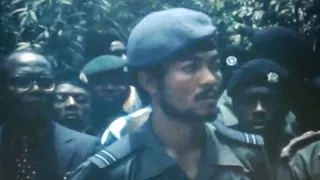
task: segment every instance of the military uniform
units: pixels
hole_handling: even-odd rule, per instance
[[[155,135],[152,130],[150,121],[147,121],[140,130],[127,135],[110,146],[108,146],[85,162],[72,174],[70,180],[88,180],[93,179],[98,180],[111,179],[124,180],[128,179],[141,180],[143,179],[148,180],[184,180],[188,179],[186,175],[183,171],[177,164],[166,152]],[[211,180],[215,179],[224,180],[233,180],[268,179],[266,168],[268,168],[265,162],[264,155],[262,148],[259,144],[263,143],[262,138],[255,141],[256,145],[252,144],[246,144],[230,138],[220,133],[214,125],[208,123],[205,125],[207,134],[206,147],[203,158],[202,157],[197,178],[198,180]]]
[[[304,148],[299,150],[291,157],[287,158],[287,157],[282,159],[281,165],[278,171],[277,179],[280,180],[316,180],[320,179],[320,141],[317,141],[312,143]]]
[[[109,145],[113,143],[128,133],[134,131],[146,121],[152,110],[150,106],[149,106],[135,112],[117,119],[105,130],[101,139],[101,145]],[[232,111],[232,100],[227,94],[225,90],[222,95],[219,99],[218,104],[219,111],[216,120],[221,122],[225,126],[235,129],[238,123],[238,119],[237,119]],[[288,144],[289,141],[300,134],[300,130],[296,121],[295,115],[291,112],[289,112],[285,120],[286,121],[286,125],[284,129],[284,133],[282,134],[280,142],[281,142],[281,148]],[[241,138],[241,142],[247,143],[250,141],[250,137],[246,138]],[[246,133],[242,133],[241,137],[244,137]],[[238,135],[233,137],[239,137]]]
[[[165,150],[154,133],[149,119],[144,122],[142,119],[142,127],[126,135],[90,158],[75,170],[71,175],[70,180],[99,180],[110,179],[123,180],[127,179],[136,180],[184,180],[189,179],[187,175],[177,163]],[[202,13],[182,8],[176,8],[152,13],[141,20],[131,33],[127,45],[127,50],[128,64],[132,71],[140,72],[149,68],[166,63],[174,59],[189,48],[193,47],[204,40],[210,41],[215,33],[216,29],[212,24],[210,17]],[[218,131],[218,126],[211,123],[202,123],[206,128],[206,141],[204,151],[199,163],[198,173],[196,179],[203,180],[211,180],[215,179],[224,180],[243,180],[267,178],[267,167],[263,150],[263,142],[262,138],[252,138],[253,135],[245,135],[241,133],[238,138],[231,138],[221,132],[225,130]],[[250,138],[250,143],[245,143],[245,138]],[[227,133],[234,132],[231,128]],[[151,110],[146,112],[150,114]]]

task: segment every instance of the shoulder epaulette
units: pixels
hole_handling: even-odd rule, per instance
[[[111,165],[124,158],[128,156],[136,150],[141,147],[142,147],[142,141],[139,139],[142,139],[140,135],[140,132],[136,132],[134,133],[125,135],[125,136],[109,146],[105,147],[97,153],[91,157],[90,156],[89,160],[100,168],[104,168]]]
[[[240,142],[248,144],[263,146],[264,144],[264,139],[259,135],[251,134],[238,131],[228,127],[222,124],[219,120],[216,120],[212,123],[216,129],[217,132],[222,135],[229,138],[234,140]]]

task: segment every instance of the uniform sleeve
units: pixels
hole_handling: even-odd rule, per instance
[[[285,160],[282,160],[281,164],[279,167],[277,175],[277,180],[309,180],[305,165],[306,162],[300,157],[302,156],[297,156],[293,159],[289,161]]]
[[[320,147],[318,143],[314,143],[298,151],[297,152],[290,160],[282,160],[281,164],[278,171],[277,180],[312,180],[319,179],[320,171],[319,166],[320,168],[319,149],[320,151],[319,146]]]
[[[67,180],[104,180],[107,178],[101,173],[101,169],[99,168],[91,162],[90,161],[86,161],[79,166],[71,173],[69,175],[67,178]]]
[[[281,165],[279,166],[277,175],[276,180],[292,180],[297,179],[293,177],[292,169],[293,168],[289,166],[289,162],[285,160],[284,159],[282,163],[281,161]]]

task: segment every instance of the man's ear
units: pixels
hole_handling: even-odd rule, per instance
[[[155,78],[149,73],[144,71],[140,72],[138,72],[137,75],[137,80],[140,86],[152,96],[153,95],[157,92],[157,86]]]

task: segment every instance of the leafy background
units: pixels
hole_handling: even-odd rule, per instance
[[[282,26],[291,28],[306,35],[313,44],[314,51],[320,52],[320,0],[183,0],[80,0],[1,0],[0,13],[0,55],[2,57],[15,49],[21,49],[30,47],[39,51],[45,55],[50,59],[57,69],[68,67],[81,67],[89,60],[94,57],[103,54],[108,53],[109,46],[111,41],[116,40],[126,41],[130,31],[141,18],[153,11],[158,10],[176,7],[184,7],[201,11],[209,15],[220,31],[219,45],[223,47],[231,44],[246,47],[250,46],[250,38],[254,33],[255,30],[271,26]]]

